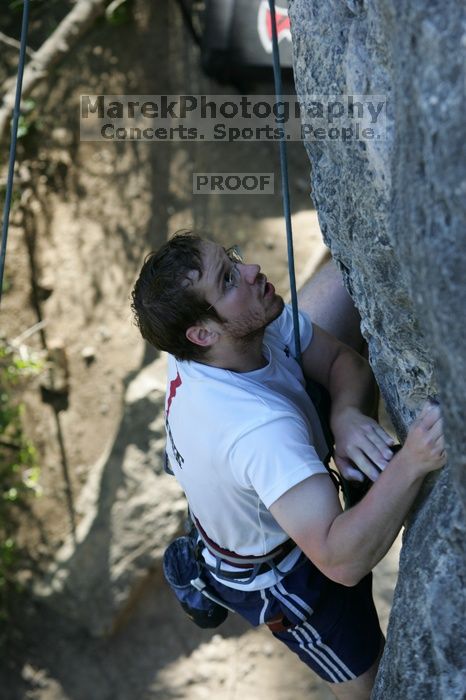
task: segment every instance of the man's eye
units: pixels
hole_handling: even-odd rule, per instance
[[[232,267],[225,275],[225,285],[227,289],[234,285],[234,268]]]
[[[237,267],[234,263],[229,271],[225,273],[224,280],[224,287],[226,291],[227,291],[238,286],[238,280],[239,272]]]

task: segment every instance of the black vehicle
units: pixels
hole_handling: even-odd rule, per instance
[[[201,49],[202,66],[206,73],[220,82],[227,82],[273,80],[272,67],[272,24],[268,0],[207,0],[201,5],[185,0],[180,0],[184,15]],[[276,0],[276,21],[283,80],[292,79],[292,51],[290,25],[286,0]]]

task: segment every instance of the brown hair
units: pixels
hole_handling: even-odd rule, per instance
[[[190,284],[186,285],[187,275],[195,269],[202,278],[202,266],[200,246],[202,239],[197,235],[189,231],[179,231],[156,252],[151,253],[147,256],[133,289],[131,306],[136,323],[143,337],[157,349],[167,351],[180,360],[202,360],[208,350],[191,342],[186,336],[186,330],[201,320],[208,319],[221,320],[214,308],[208,309],[208,304]]]

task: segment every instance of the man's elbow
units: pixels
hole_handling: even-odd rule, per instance
[[[346,563],[334,564],[327,562],[314,562],[324,575],[331,580],[346,587],[354,587],[361,581],[368,572],[363,570],[351,563]]]
[[[347,587],[353,587],[357,585],[364,577],[364,573],[357,572],[350,567],[340,567],[333,570],[328,571],[325,575],[330,579],[335,582]]]

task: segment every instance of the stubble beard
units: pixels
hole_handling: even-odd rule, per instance
[[[258,341],[258,339],[263,337],[266,327],[276,319],[282,313],[284,306],[284,299],[280,296],[276,294],[276,303],[270,317],[266,318],[259,312],[252,312],[246,316],[230,321],[225,320],[223,323],[223,328],[230,338],[234,340],[238,347],[244,348]]]

